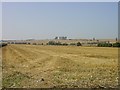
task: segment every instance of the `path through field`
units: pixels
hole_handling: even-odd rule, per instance
[[[118,61],[117,63],[118,57],[118,52],[117,48],[108,48],[88,47],[67,46],[50,46],[30,45],[9,45],[2,48],[3,53],[2,51],[3,77],[3,87],[23,87],[28,88],[26,87],[37,88],[49,88],[53,87],[55,88],[64,87],[62,88],[68,87],[73,88],[77,87],[82,88],[87,87],[87,88],[91,87],[95,88],[95,87],[99,88],[110,87],[116,87],[118,83]]]

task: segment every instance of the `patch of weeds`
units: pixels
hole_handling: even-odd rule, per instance
[[[11,68],[15,68],[15,66],[11,65]]]
[[[59,84],[63,83],[64,82],[60,79],[55,79],[55,81]]]
[[[5,88],[12,87],[19,87],[22,81],[26,79],[30,79],[30,77],[26,75],[21,73],[22,72],[16,72],[18,71],[14,72],[14,73],[3,78],[3,87],[7,87]]]
[[[8,68],[7,67],[7,66],[4,61],[4,59],[1,61],[3,61],[2,64],[2,69]]]
[[[60,84],[64,82],[62,79],[63,73],[59,72],[57,72],[53,74],[54,78],[53,78],[56,83]]]
[[[79,67],[80,69],[80,65],[73,60],[69,58],[61,57],[59,63],[59,68],[60,66],[59,70],[62,72],[76,72],[76,69],[77,71]]]

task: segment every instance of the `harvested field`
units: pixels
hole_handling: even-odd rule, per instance
[[[28,87],[33,88],[80,88],[100,88],[117,87],[118,83],[118,49],[116,48],[96,47],[87,47],[67,46],[55,46],[25,45],[9,45],[2,48],[2,55],[3,79],[3,87],[7,87],[28,88]]]

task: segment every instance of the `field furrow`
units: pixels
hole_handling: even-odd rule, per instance
[[[118,49],[116,48],[110,48],[90,47],[85,47],[65,46],[50,46],[30,45],[9,45],[2,48],[2,52],[3,76],[3,87],[33,87],[37,88],[52,87],[57,88],[61,87],[66,88],[64,87],[73,88],[78,88],[76,87],[83,88],[89,88],[110,87],[117,87],[118,83]]]

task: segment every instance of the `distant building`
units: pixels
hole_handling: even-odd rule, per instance
[[[36,39],[34,39],[28,39],[25,41],[32,41]]]
[[[64,36],[60,37],[55,37],[55,39],[64,40],[66,40],[68,38]]]
[[[55,39],[58,39],[58,37],[55,37]]]
[[[93,38],[93,41],[95,41],[95,38]]]
[[[59,37],[60,40],[66,40],[68,38],[66,37]]]

